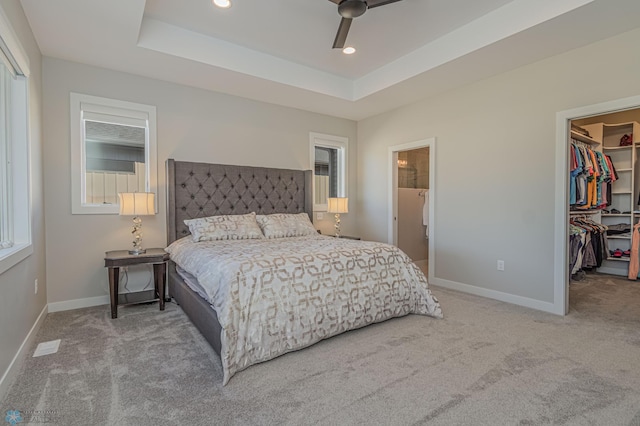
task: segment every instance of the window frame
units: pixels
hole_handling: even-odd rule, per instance
[[[72,214],[119,214],[118,204],[99,204],[85,203],[86,185],[86,160],[84,130],[85,112],[88,117],[111,116],[113,124],[138,125],[133,123],[146,122],[145,147],[145,192],[157,193],[157,152],[156,107],[154,106],[71,92],[70,97],[70,129],[71,151],[72,197]],[[158,197],[155,197],[155,209],[158,213]],[[91,121],[95,119],[86,118]]]
[[[337,149],[337,197],[348,197],[347,191],[348,173],[348,145],[349,139],[346,137],[310,132],[310,166],[313,175],[312,180],[313,211],[327,212],[327,203],[315,203],[315,148],[317,147],[333,149]]]
[[[33,253],[31,229],[32,223],[31,188],[30,180],[31,176],[29,117],[30,105],[29,78],[30,74],[28,57],[4,12],[0,7],[0,60],[7,68],[13,77],[9,85],[11,101],[7,110],[10,121],[5,125],[8,127],[7,138],[0,148],[3,152],[0,167],[0,211],[0,229],[2,233],[1,239],[7,241],[0,249],[0,274],[22,261]]]

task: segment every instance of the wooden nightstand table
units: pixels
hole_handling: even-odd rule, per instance
[[[356,240],[361,240],[361,238],[359,237],[343,235],[342,234],[339,238],[343,239]],[[325,235],[336,238],[335,237],[335,235],[331,235],[323,234],[321,235]]]
[[[143,264],[153,264],[155,293],[158,298],[160,310],[164,310],[165,306],[165,296],[166,268],[170,256],[161,248],[147,249],[145,254],[133,255],[128,253],[128,250],[123,250],[109,251],[105,253],[105,265],[108,269],[111,307],[111,315],[112,319],[117,318],[117,312],[119,289],[119,272],[121,267]],[[139,303],[144,301],[139,301],[131,303]]]
[[[353,236],[341,235],[340,238],[344,239],[357,240],[361,240],[361,238],[359,237]],[[329,236],[331,237],[335,237],[335,234],[332,235],[328,234],[322,234],[320,230],[317,230],[318,234],[323,235]]]

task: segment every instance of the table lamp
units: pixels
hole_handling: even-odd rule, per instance
[[[118,214],[122,215],[133,216],[133,226],[132,233],[134,236],[133,245],[133,249],[129,250],[129,254],[137,255],[146,253],[146,249],[142,248],[142,235],[141,231],[142,225],[142,220],[139,216],[148,215],[155,215],[155,193],[137,192],[135,193],[118,193],[120,209]]]
[[[327,213],[335,213],[335,237],[340,239],[340,213],[348,213],[348,198],[344,197],[337,197],[333,198],[327,198]]]

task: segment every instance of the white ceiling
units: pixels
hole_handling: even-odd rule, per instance
[[[369,10],[354,21],[346,43],[358,49],[356,54],[348,56],[331,47],[340,20],[336,5],[328,0],[234,0],[230,10],[213,7],[210,0],[20,0],[43,55],[59,58],[301,109],[357,120],[387,111],[432,95],[536,61],[640,26],[640,0],[405,0]]]

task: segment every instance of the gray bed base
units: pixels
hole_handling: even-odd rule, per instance
[[[190,234],[183,220],[218,215],[256,213],[261,214],[306,212],[312,220],[312,171],[294,170],[188,162],[170,159],[166,160],[167,221],[167,244]],[[220,355],[221,345],[220,337],[221,327],[215,311],[208,302],[191,290],[177,272],[174,262],[170,262],[168,275],[169,293],[176,301],[216,352]]]

